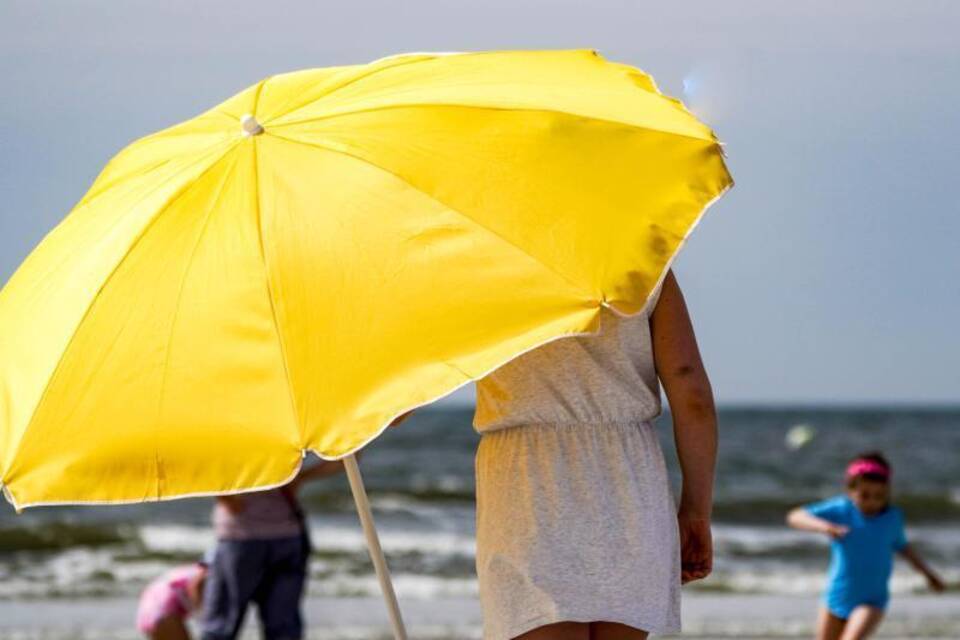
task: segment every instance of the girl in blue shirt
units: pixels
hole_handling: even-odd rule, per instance
[[[857,640],[868,637],[880,623],[889,599],[888,583],[893,567],[893,553],[899,553],[919,572],[925,576],[931,589],[938,592],[944,590],[944,584],[908,544],[905,537],[903,515],[899,508],[889,505],[891,468],[887,460],[879,453],[868,453],[859,456],[849,463],[846,471],[847,489],[846,494],[792,510],[786,519],[789,525],[798,529],[826,534],[832,539],[828,581],[817,623],[817,640]]]

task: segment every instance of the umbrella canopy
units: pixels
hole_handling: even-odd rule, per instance
[[[716,137],[678,102],[662,95],[647,75],[586,50],[397,55],[365,65],[308,70],[270,77],[192,120],[137,141],[112,160],[73,211],[47,236],[0,292],[0,475],[7,497],[18,506],[55,503],[140,501],[269,487],[289,480],[308,449],[328,458],[345,456],[369,442],[397,415],[438,398],[532,348],[562,336],[596,330],[602,305],[626,314],[639,313],[705,208],[731,184]]]

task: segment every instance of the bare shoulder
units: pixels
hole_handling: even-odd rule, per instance
[[[694,373],[702,373],[703,367],[693,327],[682,292],[675,276],[671,270],[666,276],[663,283],[660,297],[651,317],[651,331],[655,357],[658,373],[665,382],[670,378],[686,377]]]
[[[686,314],[686,307],[682,292],[676,277],[672,270],[667,272],[662,283],[659,297],[656,305],[651,314],[651,318],[655,321],[658,316],[662,317],[674,314],[681,310]]]
[[[658,301],[650,316],[651,330],[655,341],[687,341],[693,338],[692,325],[683,295],[678,282],[673,272],[669,271],[663,281]]]

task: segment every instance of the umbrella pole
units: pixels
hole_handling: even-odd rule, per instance
[[[395,640],[407,640],[406,633],[399,606],[373,520],[372,513],[358,465],[354,455],[349,455],[342,460],[351,488],[368,547],[388,610]]]

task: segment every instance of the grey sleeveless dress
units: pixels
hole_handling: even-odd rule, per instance
[[[662,453],[651,422],[660,412],[660,387],[654,366],[648,316],[622,317],[604,308],[599,335],[560,339],[523,355],[478,382],[475,427],[482,435],[476,459],[477,495],[477,566],[486,640],[505,640],[544,625],[562,621],[612,621],[654,633],[679,632],[680,560],[676,510]]]

